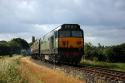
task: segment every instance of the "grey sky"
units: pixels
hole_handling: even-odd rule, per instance
[[[14,37],[20,37],[25,39],[30,42],[31,40],[31,36],[34,35],[37,37],[41,36],[54,28],[59,25],[65,23],[77,23],[81,25],[84,30],[85,34],[85,41],[88,42],[92,42],[96,46],[99,42],[100,43],[104,45],[110,45],[119,44],[125,42],[125,15],[125,0],[0,0],[0,40],[9,40]]]

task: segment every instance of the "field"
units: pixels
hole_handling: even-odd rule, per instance
[[[85,60],[80,62],[84,65],[93,66],[94,66],[108,68],[114,70],[121,71],[125,71],[125,63],[115,63],[103,62],[95,61]]]
[[[80,80],[66,75],[62,72],[60,71],[56,71],[40,65],[36,64],[31,61],[29,57],[15,56],[11,57],[0,57],[0,83],[83,83],[83,81],[80,81]]]

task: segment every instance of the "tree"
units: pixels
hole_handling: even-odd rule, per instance
[[[85,47],[84,45],[85,49],[84,47],[85,54],[85,58],[88,59],[93,60],[94,56],[97,54],[95,50],[95,47],[90,43],[85,43]]]
[[[10,46],[9,48],[8,42],[4,41],[0,41],[0,55],[5,55],[9,54]]]
[[[119,45],[113,46],[107,46],[105,47],[100,45],[102,44],[98,44],[98,46],[94,46],[90,43],[86,43],[85,46],[85,53],[86,59],[95,60],[101,61],[116,62],[125,62],[125,43]]]
[[[19,38],[15,38],[13,39],[9,42],[13,42],[18,44],[20,48],[27,49],[29,49],[29,45],[26,41],[26,40]]]
[[[25,54],[29,54],[27,53],[31,51],[28,50],[30,50],[30,46],[29,45],[24,39],[19,38],[15,38],[10,41],[9,42],[5,41],[0,41],[0,55],[10,55],[11,56],[13,54],[21,54],[23,52],[24,53],[25,51]]]
[[[21,50],[25,50],[30,49],[29,44],[23,39],[19,38],[15,38],[10,41],[9,42],[9,46],[10,44],[12,54],[16,54],[14,53],[19,54],[21,53]]]
[[[19,38],[14,38],[16,39],[12,39],[9,43],[10,44],[12,53],[15,53],[20,54],[22,49],[23,51],[25,49],[26,50],[30,48],[28,43],[23,39]]]
[[[115,46],[112,47],[113,53],[113,55],[111,57],[113,62],[125,62],[125,43]]]

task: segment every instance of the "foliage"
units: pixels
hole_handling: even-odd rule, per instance
[[[14,38],[16,39],[13,39],[9,42],[12,43],[17,43],[17,45],[21,48],[28,49],[29,48],[29,44],[23,39],[19,38]]]
[[[99,43],[98,46],[94,46],[90,43],[86,43],[85,46],[85,50],[84,48],[85,52],[85,58],[91,60],[101,61],[114,62],[125,62],[125,43],[119,45],[113,46],[105,46],[105,47],[100,45]]]
[[[26,50],[30,49],[29,45],[24,39],[18,38],[14,38],[16,39],[13,39],[7,42],[8,41],[0,41],[0,55],[10,55],[11,56],[13,54],[20,54],[22,49],[23,51],[25,49]]]
[[[81,62],[83,65],[92,66],[101,67],[108,68],[113,70],[122,71],[124,72],[125,70],[125,63],[112,63],[108,62],[96,61],[85,60]]]
[[[9,50],[10,50],[9,44],[5,41],[0,41],[0,55],[5,55],[9,54]]]

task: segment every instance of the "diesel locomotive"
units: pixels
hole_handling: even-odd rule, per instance
[[[81,59],[84,54],[84,35],[83,31],[80,27],[80,25],[76,24],[64,24],[58,27],[46,34],[41,38],[40,39],[36,39],[31,47],[32,53],[32,58],[39,59],[43,61],[47,61],[63,64],[63,63],[70,64],[77,64],[79,63]]]

